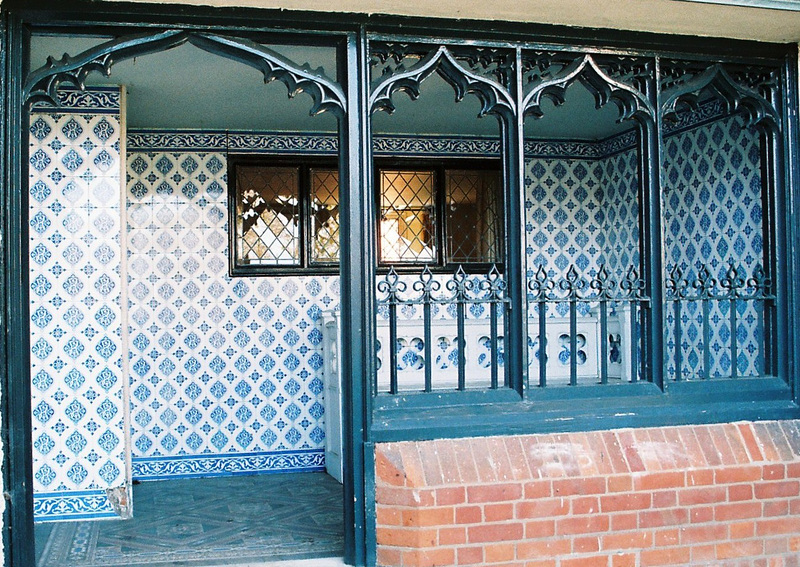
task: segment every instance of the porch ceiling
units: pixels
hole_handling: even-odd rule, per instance
[[[402,2],[389,2],[385,0],[341,0],[331,3],[321,3],[314,0],[169,0],[169,3],[220,6],[241,6],[333,12],[400,15],[543,23],[582,27],[602,28],[745,39],[776,42],[800,42],[800,4],[795,0],[760,0],[759,5],[782,6],[782,10],[753,7],[753,0],[729,0],[741,6],[673,0],[598,0],[588,3],[584,0],[522,0],[499,2],[487,2],[479,0],[406,0]],[[158,0],[132,0],[151,2]]]
[[[232,130],[306,132],[336,132],[336,120],[331,114],[310,117],[311,99],[303,94],[289,100],[286,87],[276,81],[265,86],[260,72],[186,44],[167,51],[121,61],[113,66],[109,77],[94,72],[87,78],[87,86],[122,84],[128,89],[127,122],[129,128]],[[420,98],[415,102],[401,92],[394,96],[397,109],[391,116],[381,111],[374,116],[373,125],[375,133],[470,135],[499,136],[499,122],[492,117],[477,118],[480,108],[479,100],[472,94],[456,105],[454,89],[435,74],[423,83]],[[549,100],[543,103],[544,118],[526,120],[526,136],[539,139],[599,140],[633,127],[632,123],[616,123],[619,112],[613,103],[596,110],[594,97],[577,82],[567,92],[565,104],[555,107]],[[44,64],[48,56],[59,58],[65,53],[75,55],[102,42],[105,38],[34,36],[31,43],[31,59],[34,69]],[[277,46],[275,50],[299,64],[308,63],[313,69],[321,68],[328,74],[335,73],[335,51],[329,48]]]

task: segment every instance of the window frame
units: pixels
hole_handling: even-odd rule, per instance
[[[453,273],[461,266],[467,273],[486,273],[494,266],[502,274],[504,262],[504,206],[502,180],[502,159],[497,157],[481,158],[471,157],[457,158],[419,157],[376,157],[373,162],[373,170],[376,208],[375,217],[378,273],[387,273],[391,267],[399,273],[415,271],[426,265],[433,273]],[[314,261],[311,256],[312,243],[311,202],[312,198],[311,173],[312,169],[338,169],[336,159],[329,156],[293,155],[289,156],[269,155],[231,154],[227,156],[228,174],[228,204],[229,274],[234,277],[271,276],[311,274],[335,275],[339,273],[339,262],[326,262]],[[239,259],[239,243],[241,239],[237,222],[238,212],[237,170],[239,166],[268,167],[289,167],[298,169],[299,230],[298,235],[299,262],[295,264],[244,264]],[[380,229],[381,199],[380,174],[391,167],[403,171],[419,170],[432,171],[434,175],[434,201],[436,258],[433,262],[413,261],[384,262],[381,258],[381,233]],[[452,262],[447,259],[448,245],[446,174],[452,170],[497,172],[499,182],[496,190],[498,231],[497,238],[497,260],[493,262]]]
[[[373,170],[375,201],[375,222],[377,257],[377,273],[384,274],[393,269],[399,273],[417,272],[421,267],[428,267],[432,273],[454,273],[460,266],[468,273],[487,273],[494,265],[501,274],[504,266],[505,242],[503,183],[503,163],[500,157],[435,157],[417,156],[413,157],[392,156],[373,158]],[[382,237],[380,223],[382,207],[381,198],[381,172],[392,169],[403,171],[421,170],[434,172],[434,195],[436,259],[432,262],[416,261],[383,261],[381,254]],[[452,262],[448,260],[447,194],[446,175],[448,170],[496,171],[499,180],[496,197],[499,209],[495,212],[498,225],[496,262]]]
[[[311,201],[312,197],[311,184],[311,169],[333,169],[338,171],[338,163],[336,157],[326,156],[295,155],[291,156],[265,155],[231,154],[227,156],[228,178],[228,203],[229,273],[231,277],[301,275],[334,275],[339,273],[339,262],[314,262],[311,257]],[[298,197],[299,203],[298,226],[298,240],[299,262],[295,264],[244,264],[239,261],[239,243],[241,236],[238,231],[237,216],[238,196],[236,186],[236,171],[238,166],[280,167],[298,167]]]

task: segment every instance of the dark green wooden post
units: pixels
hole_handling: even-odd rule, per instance
[[[505,342],[508,378],[510,385],[522,395],[528,387],[527,312],[526,242],[525,223],[524,166],[523,110],[522,106],[523,94],[521,48],[517,48],[515,54],[515,66],[514,83],[512,87],[515,103],[513,115],[503,115],[502,126],[504,161],[505,245],[505,256],[507,292],[510,301],[506,317]]]
[[[342,391],[344,487],[345,562],[356,565],[367,565],[366,535],[368,515],[366,507],[365,468],[372,466],[372,457],[365,452],[368,432],[374,370],[375,302],[375,236],[371,226],[374,201],[371,176],[371,128],[368,105],[369,72],[366,33],[362,27],[358,34],[351,34],[347,37],[342,77],[347,95],[347,112],[340,130],[340,191],[341,213],[340,217],[341,317],[341,351],[343,386]]]
[[[4,518],[4,552],[6,567],[26,567],[35,565],[35,551],[33,534],[32,453],[32,435],[30,401],[30,385],[27,244],[26,216],[27,198],[24,190],[23,166],[26,162],[27,146],[23,140],[27,113],[23,112],[21,87],[25,56],[22,26],[17,16],[3,12],[2,17],[2,46],[0,60],[2,86],[0,90],[3,108],[0,124],[0,146],[2,150],[2,169],[0,173],[0,201],[2,205],[3,244],[0,259],[2,278],[0,297],[3,301],[2,327],[4,343],[0,347],[0,381],[2,387],[2,416],[5,457],[3,465],[4,489],[8,496]]]
[[[798,336],[796,316],[800,307],[800,285],[797,280],[800,275],[800,256],[797,252],[800,248],[800,217],[796,213],[798,205],[798,191],[800,159],[798,144],[800,139],[798,123],[798,91],[800,87],[798,83],[798,52],[794,51],[785,57],[783,77],[784,87],[782,94],[783,125],[784,131],[782,139],[786,141],[783,147],[784,155],[784,184],[782,188],[788,211],[788,224],[784,237],[789,242],[784,269],[787,273],[789,288],[787,292],[788,305],[785,316],[790,319],[786,329],[790,334],[793,348],[788,349],[787,378],[792,389],[794,402],[800,405],[800,378],[797,365],[800,361],[800,340]]]
[[[654,116],[639,119],[639,157],[641,218],[640,256],[645,284],[645,292],[649,298],[649,304],[642,310],[645,314],[643,333],[646,348],[643,348],[640,366],[644,371],[642,378],[649,379],[660,388],[664,389],[664,286],[665,278],[664,271],[662,236],[662,206],[661,183],[662,161],[662,120],[659,111],[660,107],[658,82],[659,78],[659,65],[655,62],[655,67],[647,84],[646,94],[654,110]],[[636,305],[632,302],[631,309],[635,309]]]

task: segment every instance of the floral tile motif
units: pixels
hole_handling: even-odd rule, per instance
[[[664,171],[664,224],[666,269],[669,274],[676,265],[683,271],[683,277],[692,282],[704,265],[717,280],[724,278],[732,262],[745,278],[752,277],[755,267],[764,263],[761,164],[759,135],[755,129],[746,127],[742,118],[736,116],[717,120],[676,133],[665,140]],[[763,366],[763,330],[759,327],[758,307],[753,302],[739,301],[736,306],[738,322],[735,331],[738,345],[737,368],[739,375],[759,375]],[[730,303],[712,301],[709,314],[710,376],[731,376],[731,350]],[[702,308],[698,302],[685,305],[681,314],[682,330],[682,378],[698,377],[703,368]],[[668,376],[675,378],[675,340],[667,342]],[[674,337],[675,313],[667,312],[668,337]]]
[[[32,408],[34,485],[36,520],[110,514],[105,489],[127,483],[125,454],[126,436],[123,403],[123,388],[127,354],[122,339],[126,326],[122,307],[123,289],[122,285],[119,91],[102,90],[97,97],[77,97],[69,111],[62,109],[32,112],[30,125],[29,218]],[[90,104],[98,100],[112,102],[96,109]],[[76,498],[64,496],[71,491]]]
[[[185,466],[173,465],[174,474],[196,473],[193,456],[227,457],[238,466],[244,461],[236,455],[251,455],[256,463],[258,454],[291,451],[302,453],[323,451],[325,431],[322,391],[321,313],[338,305],[338,277],[230,278],[228,272],[227,168],[223,152],[130,152],[128,157],[127,234],[128,245],[133,457],[139,472],[157,470],[160,476],[169,475],[163,457],[186,458]]]

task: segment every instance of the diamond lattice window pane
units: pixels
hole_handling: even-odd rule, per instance
[[[445,178],[446,202],[447,251],[448,261],[454,263],[485,262],[496,262],[501,260],[501,232],[499,198],[500,177],[498,171],[486,170],[447,170]]]
[[[435,173],[431,171],[401,171],[383,170],[380,174],[381,202],[381,259],[385,262],[430,262],[436,259],[435,236],[436,232],[435,205],[434,199]]]
[[[289,167],[238,166],[236,170],[238,261],[244,264],[283,265],[299,265],[299,167]]]
[[[311,181],[311,261],[321,263],[338,262],[339,258],[339,190],[338,171],[334,169],[312,169],[310,173]]]

